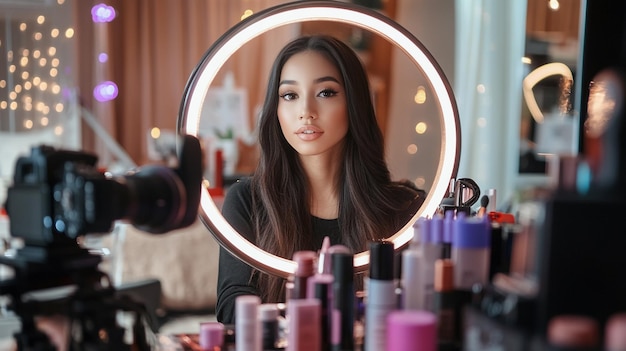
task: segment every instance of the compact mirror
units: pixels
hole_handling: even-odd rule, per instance
[[[210,102],[210,89],[223,84],[223,68],[235,54],[262,36],[271,36],[268,45],[277,47],[276,54],[282,46],[277,44],[273,37],[278,33],[291,35],[291,39],[303,33],[302,28],[308,24],[324,27],[323,23],[345,25],[386,41],[392,46],[390,65],[407,67],[395,75],[411,87],[409,92],[395,89],[393,84],[385,85],[388,106],[382,114],[387,118],[381,126],[385,135],[387,159],[394,179],[405,178],[413,181],[428,193],[423,205],[411,220],[398,232],[390,237],[397,249],[404,247],[413,237],[412,225],[420,216],[432,216],[447,192],[450,179],[455,178],[459,162],[460,138],[458,111],[450,85],[438,64],[422,43],[407,30],[380,12],[355,4],[333,1],[296,1],[272,7],[254,14],[238,23],[223,35],[210,47],[192,73],[186,87],[181,107],[177,128],[179,132],[202,137],[201,126],[207,124],[207,106]],[[237,233],[221,214],[219,207],[209,193],[207,180],[202,192],[200,218],[221,245],[234,255],[248,264],[267,273],[287,277],[295,271],[296,265],[292,260],[276,256],[260,249]],[[266,80],[275,53],[263,68],[261,57],[247,57],[250,72],[255,72],[256,79]],[[356,272],[367,270],[369,262],[369,251],[355,253],[354,263]],[[433,158],[435,166],[423,166],[414,156],[420,154]],[[413,168],[429,168],[425,173],[411,174]],[[403,101],[411,105],[407,109],[402,106]],[[427,136],[435,138],[431,144]],[[264,96],[264,91],[253,93]],[[426,123],[422,121],[429,118],[432,122]],[[391,139],[400,143],[390,144]],[[209,120],[211,125],[219,125]]]

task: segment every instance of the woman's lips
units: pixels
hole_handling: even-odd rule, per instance
[[[315,140],[316,139],[320,137],[324,133],[321,129],[314,126],[303,126],[296,131],[296,135],[301,139],[307,141]]]

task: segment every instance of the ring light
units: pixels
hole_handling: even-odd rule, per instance
[[[383,14],[359,5],[334,1],[296,1],[269,8],[253,15],[235,25],[212,45],[192,74],[185,90],[178,123],[178,128],[180,132],[197,136],[199,127],[203,103],[208,90],[216,75],[229,57],[250,40],[272,29],[285,25],[309,21],[332,21],[345,23],[369,30],[387,39],[404,52],[428,79],[439,103],[442,117],[442,149],[433,187],[429,192],[422,207],[414,217],[397,233],[390,237],[397,249],[405,246],[413,236],[412,224],[419,216],[432,216],[447,192],[450,179],[456,176],[458,166],[460,146],[460,135],[458,119],[458,112],[450,84],[435,60],[422,44],[407,30]],[[269,253],[260,249],[236,232],[225,219],[207,191],[202,192],[200,218],[221,245],[237,257],[254,267],[270,274],[286,277],[294,273],[296,266],[295,262]],[[361,272],[367,269],[369,262],[369,251],[355,254],[354,263],[356,272]]]

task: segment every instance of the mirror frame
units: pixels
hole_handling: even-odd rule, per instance
[[[309,21],[335,21],[357,26],[375,33],[388,40],[405,53],[428,79],[429,83],[437,98],[442,118],[442,146],[439,159],[439,165],[432,187],[429,191],[423,205],[410,221],[399,231],[390,237],[397,251],[409,243],[413,235],[413,225],[418,218],[434,215],[442,199],[446,196],[451,179],[456,177],[460,156],[460,127],[458,111],[452,88],[440,66],[422,43],[406,29],[399,24],[383,14],[367,7],[346,2],[322,1],[296,1],[282,4],[265,9],[250,16],[238,23],[221,36],[207,51],[192,73],[186,85],[179,114],[177,129],[180,133],[197,136],[199,127],[203,103],[211,83],[229,57],[247,42],[272,29],[290,24]],[[287,278],[295,272],[296,265],[294,261],[274,255],[260,249],[236,232],[224,218],[208,192],[206,183],[201,196],[199,217],[222,247],[246,263],[267,273]],[[355,272],[364,272],[369,266],[369,251],[355,253],[354,262]]]

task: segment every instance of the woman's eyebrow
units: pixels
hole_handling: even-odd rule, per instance
[[[335,82],[339,84],[342,84],[335,77],[329,76],[323,76],[325,77],[321,77],[314,80],[314,83],[319,83],[329,81]],[[293,80],[284,80],[280,81],[279,86],[284,85],[295,85],[297,81]]]

